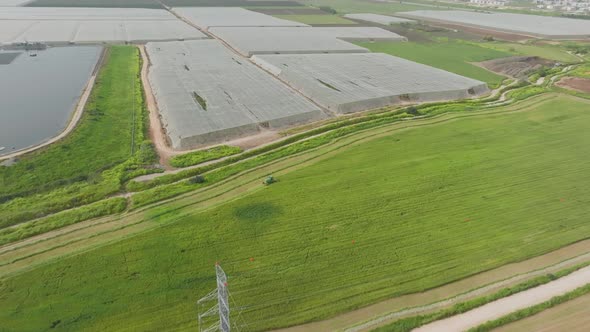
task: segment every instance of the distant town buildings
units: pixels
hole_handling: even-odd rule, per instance
[[[530,0],[533,8],[534,9],[545,11],[553,11],[576,15],[590,15],[590,0]],[[522,3],[518,3],[508,0],[466,0],[472,5],[493,8],[523,8]]]
[[[476,5],[487,7],[503,7],[507,5],[509,1],[503,0],[470,0],[470,3]]]
[[[571,13],[578,14],[590,14],[590,0],[533,0],[539,9],[544,9]]]

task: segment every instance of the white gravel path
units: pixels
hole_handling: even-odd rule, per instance
[[[571,274],[554,281],[495,301],[470,311],[445,319],[434,322],[413,330],[416,332],[464,331],[477,326],[491,320],[497,319],[510,313],[536,305],[547,301],[556,296],[562,295],[590,283],[590,267],[586,267]]]

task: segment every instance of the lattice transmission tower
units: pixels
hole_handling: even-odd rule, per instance
[[[215,331],[230,332],[231,327],[230,322],[229,291],[228,292],[227,276],[219,264],[215,265],[216,270],[217,288],[202,298],[197,301],[199,332],[211,332]],[[207,303],[215,301],[216,299],[217,303],[207,309]],[[217,322],[211,318],[216,316],[220,317]]]

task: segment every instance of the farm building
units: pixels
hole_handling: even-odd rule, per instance
[[[106,8],[46,8],[24,7],[5,7],[0,12],[0,44],[12,44],[26,42],[40,42],[52,44],[123,43],[136,42],[202,39],[207,38],[204,34],[164,10],[127,8],[116,9]]]
[[[156,43],[148,43],[146,47],[151,60],[150,80],[159,108],[163,123],[172,146],[177,149],[187,149],[225,141],[248,135],[255,134],[261,130],[279,128],[322,119],[327,117],[320,108],[305,99],[273,77],[224,47],[220,42],[213,40],[200,41]]]
[[[262,55],[252,57],[254,61],[324,107],[338,113],[350,113],[405,102],[422,102],[458,99],[473,97],[488,91],[485,83],[403,59],[379,53],[367,53],[365,54],[325,54],[303,55]]]
[[[243,55],[248,57],[257,54],[302,54],[325,53],[362,53],[369,51],[364,48],[353,44],[346,41],[405,41],[406,38],[392,32],[376,27],[214,27],[208,31],[222,39]]]
[[[385,15],[366,13],[358,13],[354,14],[347,14],[343,16],[346,18],[362,21],[375,23],[384,25],[388,25],[402,23],[415,23],[416,21],[403,18],[389,16]]]
[[[518,14],[506,13],[485,13],[466,11],[436,11],[425,10],[421,11],[405,12],[399,14],[406,17],[435,22],[449,23],[477,27],[481,27],[499,31],[524,34],[541,37],[562,39],[575,38],[590,38],[590,20]]]
[[[23,5],[29,2],[29,0],[0,0],[0,7],[11,7]]]
[[[198,27],[206,30],[212,27],[285,27],[308,26],[305,24],[277,18],[257,12],[251,11],[243,8],[233,7],[174,7],[173,11]]]

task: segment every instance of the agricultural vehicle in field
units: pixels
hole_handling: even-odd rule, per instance
[[[269,175],[263,182],[264,185],[268,185],[267,186],[272,184],[276,182],[276,179],[271,175]]]

